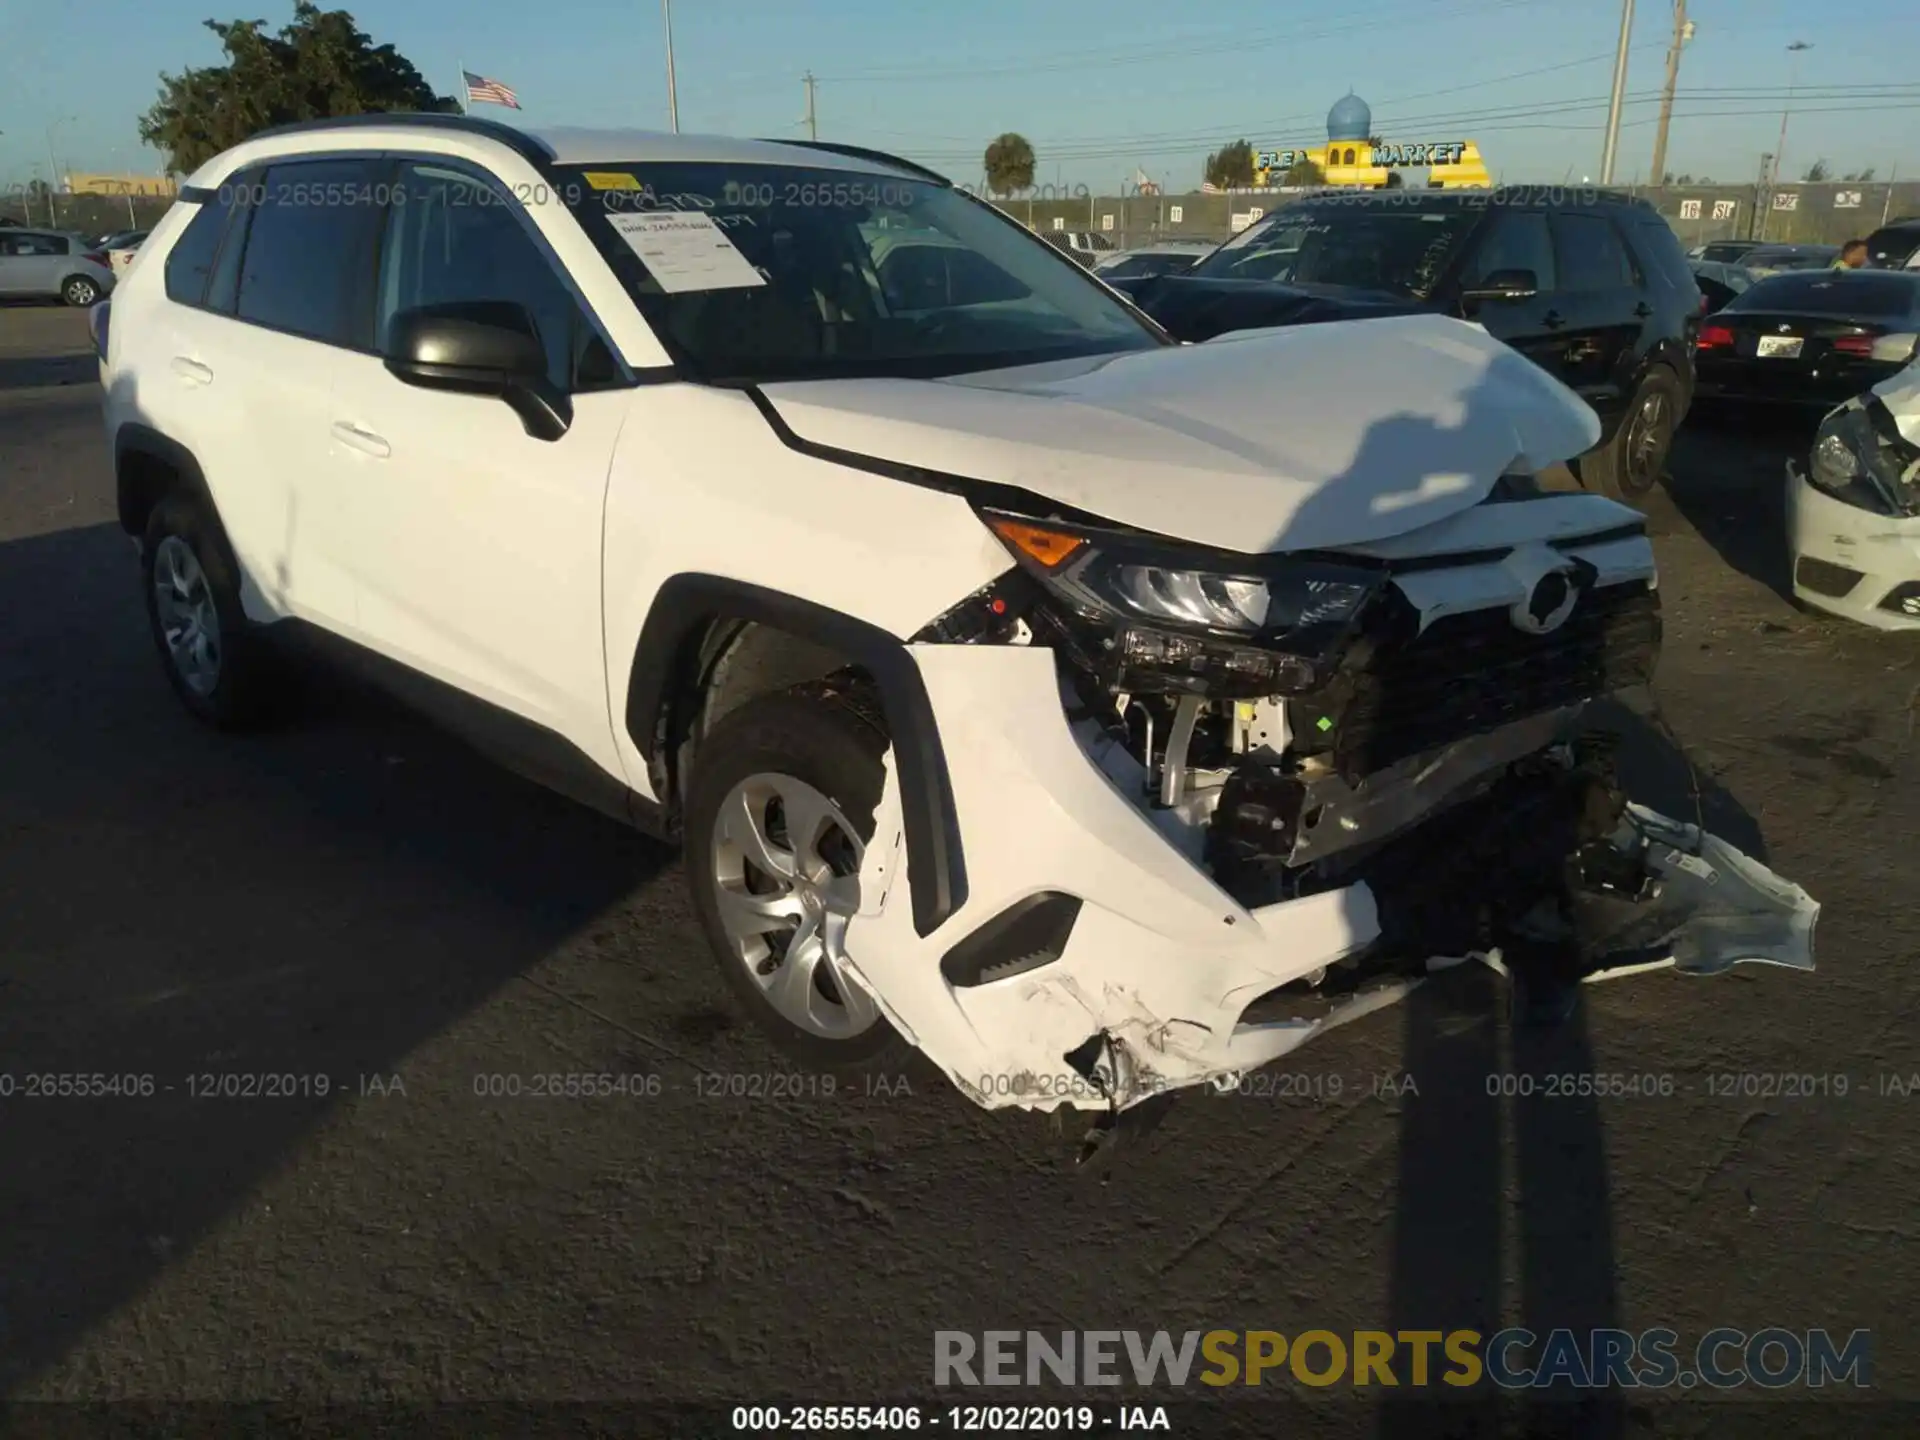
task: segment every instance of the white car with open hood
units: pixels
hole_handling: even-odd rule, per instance
[[[981,1106],[1090,1107],[1107,1123],[1157,1094],[1237,1078],[1467,957],[1496,965],[1537,998],[1600,975],[1664,964],[1703,974],[1746,960],[1811,969],[1815,902],[1712,837],[1628,802],[1582,707],[1651,676],[1661,631],[1653,555],[1639,515],[1596,495],[1541,493],[1532,476],[1594,444],[1597,419],[1571,391],[1477,327],[1430,315],[1251,333],[1184,347],[1023,227],[911,163],[841,147],[614,132],[525,133],[458,116],[373,116],[256,136],[197,172],[96,325],[123,525],[139,541],[152,629],[175,691],[203,719],[236,726],[271,712],[282,638],[323,639],[553,787],[684,845],[691,892],[726,984],[781,1045],[820,1066],[863,1066],[913,1044]]]
[[[1920,361],[1829,412],[1819,430],[1807,466],[1789,463],[1787,520],[1795,596],[1803,603],[1881,629],[1920,629]]]

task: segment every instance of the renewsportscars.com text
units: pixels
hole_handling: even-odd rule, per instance
[[[934,1379],[937,1386],[1241,1386],[1470,1387],[1487,1384],[1503,1389],[1579,1388],[1868,1388],[1871,1384],[1872,1333],[1770,1327],[1751,1331],[1716,1327],[1688,1344],[1673,1329],[1504,1330],[1488,1335],[1472,1330],[1335,1331],[1318,1329],[1289,1334],[1265,1330],[1044,1332],[1007,1330],[934,1333]]]

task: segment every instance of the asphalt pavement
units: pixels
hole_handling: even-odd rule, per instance
[[[1920,833],[1920,644],[1801,615],[1780,595],[1779,466],[1800,432],[1692,427],[1654,510],[1669,633],[1653,720],[1625,720],[1641,796],[1749,846],[1823,902],[1816,975],[1748,968],[1710,981],[1656,974],[1592,988],[1576,1021],[1549,1038],[1512,1035],[1491,981],[1465,981],[1327,1036],[1246,1094],[1183,1100],[1157,1131],[1096,1175],[1074,1169],[1078,1125],[977,1111],[920,1068],[868,1089],[808,1090],[732,1013],[696,930],[674,854],[495,769],[376,697],[323,677],[286,729],[238,740],[201,730],[171,698],[145,631],[134,550],[118,527],[82,315],[53,307],[0,307],[0,1087],[0,1344],[0,1394],[16,1400],[862,1402],[929,1393],[936,1329],[1500,1329],[1503,1325],[1874,1330],[1874,1393],[1920,1401],[1914,1197],[1920,1190],[1920,1062],[1913,838]],[[1669,1094],[1500,1097],[1490,1075],[1670,1075]],[[1346,1394],[1310,1410],[1289,1434],[1375,1425]],[[119,1094],[26,1096],[32,1075],[117,1077]],[[552,1074],[620,1078],[613,1094],[530,1098]],[[1804,1097],[1719,1076],[1828,1076]],[[277,1076],[267,1097],[222,1094],[236,1076]],[[1386,1413],[1380,1433],[1433,1433]]]

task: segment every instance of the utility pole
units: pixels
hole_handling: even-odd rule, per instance
[[[1770,169],[1774,156],[1764,153],[1760,160],[1759,176],[1755,187],[1754,198],[1749,226],[1749,238],[1763,241],[1766,237],[1771,202]]]
[[[1695,27],[1686,19],[1686,0],[1673,0],[1674,28],[1667,58],[1666,76],[1657,128],[1653,157],[1653,184],[1661,187],[1665,182],[1669,129],[1675,97],[1682,47],[1692,39]]]
[[[815,78],[809,70],[804,77],[806,100],[805,122],[808,128],[810,140],[817,140],[817,131],[815,97]]]
[[[1790,79],[1787,97],[1782,116],[1779,140],[1773,159],[1772,183],[1777,185],[1784,152],[1792,101],[1797,82],[1798,55],[1814,47],[1808,42],[1795,41],[1785,48],[1793,58],[1790,62]]]
[[[679,134],[676,81],[671,23],[671,0],[662,0],[665,31],[669,111],[672,133]]]
[[[1600,184],[1607,187],[1612,183],[1624,97],[1635,0],[1623,0],[1621,25],[1601,169]]]

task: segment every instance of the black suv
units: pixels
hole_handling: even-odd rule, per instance
[[[1601,444],[1576,462],[1583,485],[1634,504],[1658,483],[1676,428],[1691,404],[1694,385],[1692,353],[1705,303],[1681,244],[1651,205],[1614,192],[1510,189],[1474,192],[1321,192],[1284,206],[1225,243],[1185,274],[1112,282],[1177,338],[1197,342],[1234,330],[1439,310],[1477,323],[1574,389],[1595,408],[1603,425]]]

